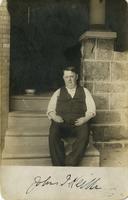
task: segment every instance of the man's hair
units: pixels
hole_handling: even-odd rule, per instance
[[[68,66],[68,67],[63,68],[63,74],[65,70],[66,71],[71,71],[77,74],[78,74],[78,72],[76,68],[77,67],[72,66]]]

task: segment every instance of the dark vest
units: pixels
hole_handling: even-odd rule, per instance
[[[65,87],[62,87],[60,90],[60,94],[57,101],[56,111],[57,115],[59,115],[63,118],[65,122],[72,123],[77,119],[83,116],[85,116],[85,113],[87,109],[86,106],[85,97],[85,93],[83,87],[79,86],[76,89],[76,91],[74,97],[72,98]]]

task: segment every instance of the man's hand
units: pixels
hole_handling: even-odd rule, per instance
[[[53,114],[50,114],[53,120],[58,123],[63,123],[64,121],[61,116],[54,114],[56,113],[51,113]]]
[[[54,121],[59,123],[63,123],[64,121],[61,116],[55,115],[53,119]]]
[[[86,121],[87,123],[87,121],[86,117],[82,117],[80,118],[75,121],[75,125],[78,126],[83,125]]]

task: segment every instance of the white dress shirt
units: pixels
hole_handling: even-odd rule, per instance
[[[91,94],[87,88],[84,88],[85,95],[85,99],[87,110],[85,113],[85,117],[87,118],[87,121],[96,115],[96,108],[95,103],[93,99]],[[52,113],[56,114],[56,110],[57,100],[60,94],[60,89],[59,89],[55,91],[52,96],[49,102],[47,110],[47,115],[49,119],[52,119],[52,116],[51,118],[50,113]],[[66,88],[71,97],[73,98],[75,94],[76,90],[76,88],[71,89],[67,88]]]

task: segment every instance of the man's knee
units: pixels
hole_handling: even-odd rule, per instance
[[[76,130],[77,136],[80,140],[81,139],[88,138],[89,136],[89,129],[88,124],[84,124],[82,125],[78,127],[77,128]]]
[[[59,123],[53,122],[52,121],[49,131],[49,140],[51,140],[53,142],[55,140],[61,139],[61,134],[60,127]]]

